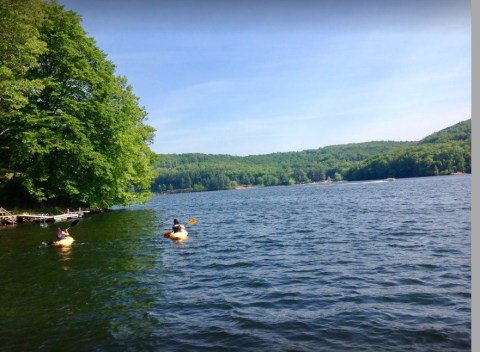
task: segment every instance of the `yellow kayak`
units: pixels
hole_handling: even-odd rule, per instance
[[[186,239],[188,235],[188,233],[184,225],[180,225],[181,230],[177,232],[172,231],[168,231],[163,233],[163,237],[172,239],[173,240],[178,241],[182,241]],[[198,219],[193,218],[189,220],[187,225],[192,225],[196,223]]]
[[[170,233],[168,237],[173,240],[179,241],[187,239],[188,233],[185,229],[180,230],[182,231],[176,232],[170,232]]]
[[[69,236],[68,236],[61,240],[55,241],[54,240],[53,245],[56,247],[64,247],[71,246],[75,240],[74,239],[73,237]]]

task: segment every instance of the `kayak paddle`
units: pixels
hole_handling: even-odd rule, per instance
[[[66,231],[72,227],[73,227],[78,224],[80,220],[78,219],[77,219],[73,221],[70,225],[65,231]]]
[[[197,221],[197,219],[195,218],[193,218],[189,220],[187,224],[188,225],[194,225]]]

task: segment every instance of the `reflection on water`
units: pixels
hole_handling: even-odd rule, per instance
[[[73,249],[72,246],[67,246],[63,247],[57,247],[55,248],[57,252],[59,255],[59,260],[61,264],[62,262],[62,268],[65,272],[66,271],[70,270],[70,265],[69,267],[68,262],[69,260],[70,262]]]
[[[162,275],[159,269],[163,265],[156,246],[154,229],[158,226],[158,212],[146,209],[137,211],[121,210],[85,217],[69,231],[75,241],[71,247],[55,247],[46,245],[52,239],[59,224],[27,224],[6,229],[0,233],[0,246],[6,250],[0,251],[0,272],[16,274],[1,276],[0,301],[10,303],[0,309],[0,343],[2,351],[17,350],[59,350],[61,345],[69,344],[79,350],[94,350],[104,344],[123,350],[123,343],[132,338],[146,338],[152,334],[159,321],[153,316],[155,298],[164,296],[161,285]],[[68,227],[68,222],[60,227]]]

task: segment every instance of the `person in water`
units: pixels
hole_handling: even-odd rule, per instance
[[[180,224],[178,219],[174,219],[172,229],[174,233],[182,231],[185,227],[184,226]]]
[[[65,231],[60,228],[57,228],[56,237],[56,239],[57,241],[65,239],[68,235],[69,236],[68,230],[65,230]]]

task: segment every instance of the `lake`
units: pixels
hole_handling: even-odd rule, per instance
[[[61,250],[41,245],[52,240],[57,226],[66,227],[70,224],[0,226],[0,344],[2,351],[256,351],[264,350],[279,351],[466,351],[471,349],[471,175],[404,179],[388,182],[348,182],[153,196],[149,203],[84,217],[69,233],[77,240],[70,250]],[[192,217],[199,221],[188,228],[189,236],[185,242],[177,243],[163,237],[162,233],[170,228],[175,217],[185,224]]]

